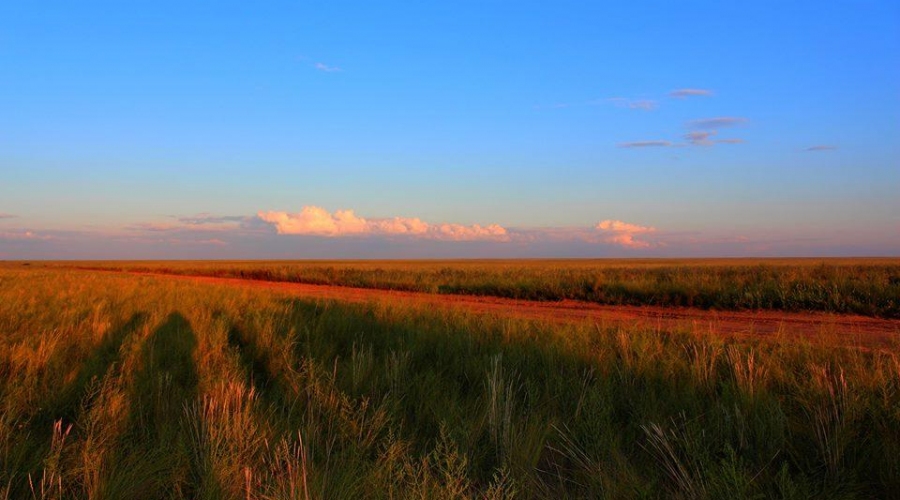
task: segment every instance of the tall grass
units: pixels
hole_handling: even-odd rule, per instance
[[[900,260],[891,259],[708,259],[700,260],[427,261],[321,262],[156,262],[78,263],[73,265],[84,268],[195,275],[452,294],[469,294],[535,300],[554,300],[573,299],[605,304],[679,306],[722,309],[771,309],[795,311],[823,311],[900,318]]]
[[[82,271],[3,269],[0,277],[0,498],[234,498],[239,499],[448,498],[897,498],[900,491],[900,366],[898,344],[883,350],[841,349],[826,344],[725,338],[707,330],[662,331],[588,324],[567,326],[378,303],[363,305],[300,301],[274,293]]]

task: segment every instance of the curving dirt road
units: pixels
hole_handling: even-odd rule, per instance
[[[693,332],[769,338],[783,340],[799,337],[831,343],[894,349],[900,349],[900,320],[822,313],[801,313],[778,311],[718,311],[687,308],[644,306],[615,306],[570,300],[547,302],[520,300],[482,296],[440,294],[251,280],[246,279],[175,275],[152,273],[121,273],[148,276],[160,279],[251,289],[264,289],[310,299],[323,299],[359,303],[384,302],[463,310],[470,312],[517,318],[561,322],[592,322],[602,326],[635,325],[660,330],[687,329]]]

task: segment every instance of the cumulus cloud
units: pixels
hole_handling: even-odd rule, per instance
[[[482,226],[475,224],[468,226],[457,224],[441,224],[434,227],[434,233],[438,235],[437,239],[444,239],[456,241],[485,240],[508,240],[508,235],[506,229],[498,225],[494,224],[486,226]]]
[[[452,224],[430,224],[418,218],[408,218],[400,217],[377,219],[367,219],[356,215],[353,210],[338,210],[332,213],[323,208],[314,206],[304,206],[299,213],[291,213],[275,211],[259,212],[258,216],[261,220],[274,226],[278,234],[295,235],[309,235],[331,237],[373,235],[402,235],[425,239],[456,241],[469,241],[482,240],[505,241],[509,239],[506,229],[496,224],[484,226],[477,224],[470,225]]]
[[[713,96],[713,91],[705,89],[689,88],[683,88],[681,89],[676,89],[669,92],[669,96],[678,99],[682,99],[690,97],[705,96]]]
[[[325,72],[339,72],[343,70],[340,67],[330,66],[320,62],[316,62],[314,66],[317,70]]]
[[[618,144],[618,147],[623,148],[634,148],[657,147],[669,147],[673,145],[670,141],[656,140],[651,140],[649,141],[643,141],[627,142]]]
[[[333,215],[323,208],[314,206],[306,206],[298,213],[292,214],[285,212],[270,211],[257,213],[260,219],[276,226],[278,234],[304,234],[324,236],[336,236],[366,232],[367,228],[366,221],[356,216],[352,210],[337,210]]]
[[[748,122],[747,118],[739,117],[714,117],[716,118],[699,119],[688,122],[688,127],[693,129],[702,130],[713,130],[721,128],[730,127],[744,124]]]
[[[595,229],[601,233],[604,241],[608,243],[612,243],[631,248],[646,248],[650,246],[649,242],[635,239],[636,236],[652,233],[656,231],[655,227],[642,226],[615,220],[603,220],[596,225]]]
[[[837,150],[838,148],[837,146],[831,145],[817,145],[806,148],[806,151],[826,151]]]

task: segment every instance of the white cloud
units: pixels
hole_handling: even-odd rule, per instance
[[[806,151],[826,151],[837,150],[838,148],[837,146],[829,145],[817,145],[806,148]]]
[[[304,206],[300,213],[292,214],[285,212],[261,212],[257,215],[264,221],[274,225],[279,234],[305,234],[325,236],[335,236],[367,232],[366,221],[356,216],[352,210],[339,210],[332,214],[323,208],[314,206]]]
[[[649,242],[635,239],[636,236],[652,233],[656,231],[655,227],[642,226],[615,220],[603,220],[596,225],[595,229],[603,235],[603,240],[608,243],[612,243],[631,248],[646,248],[651,246]]]
[[[367,219],[357,216],[353,210],[338,210],[332,213],[323,208],[314,206],[304,206],[299,213],[291,213],[275,211],[259,212],[258,216],[261,220],[274,226],[279,234],[306,235],[333,237],[360,235],[402,235],[425,239],[457,241],[491,240],[496,241],[505,241],[509,238],[506,229],[496,224],[484,226],[477,224],[470,225],[452,224],[430,224],[418,218],[399,217],[378,219]]]

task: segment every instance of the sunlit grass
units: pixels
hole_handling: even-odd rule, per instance
[[[0,498],[432,498],[889,498],[900,489],[900,365],[896,345],[880,350],[838,348],[801,339],[791,342],[717,336],[706,329],[669,332],[617,326],[551,324],[384,303],[364,305],[301,301],[276,292],[167,281],[143,276],[8,267],[0,270]]]
[[[224,277],[452,294],[470,294],[534,300],[574,299],[607,304],[681,306],[722,309],[772,309],[798,311],[823,311],[900,318],[900,260],[870,259],[750,259],[487,261],[229,262],[151,262],[77,263],[79,267]]]

